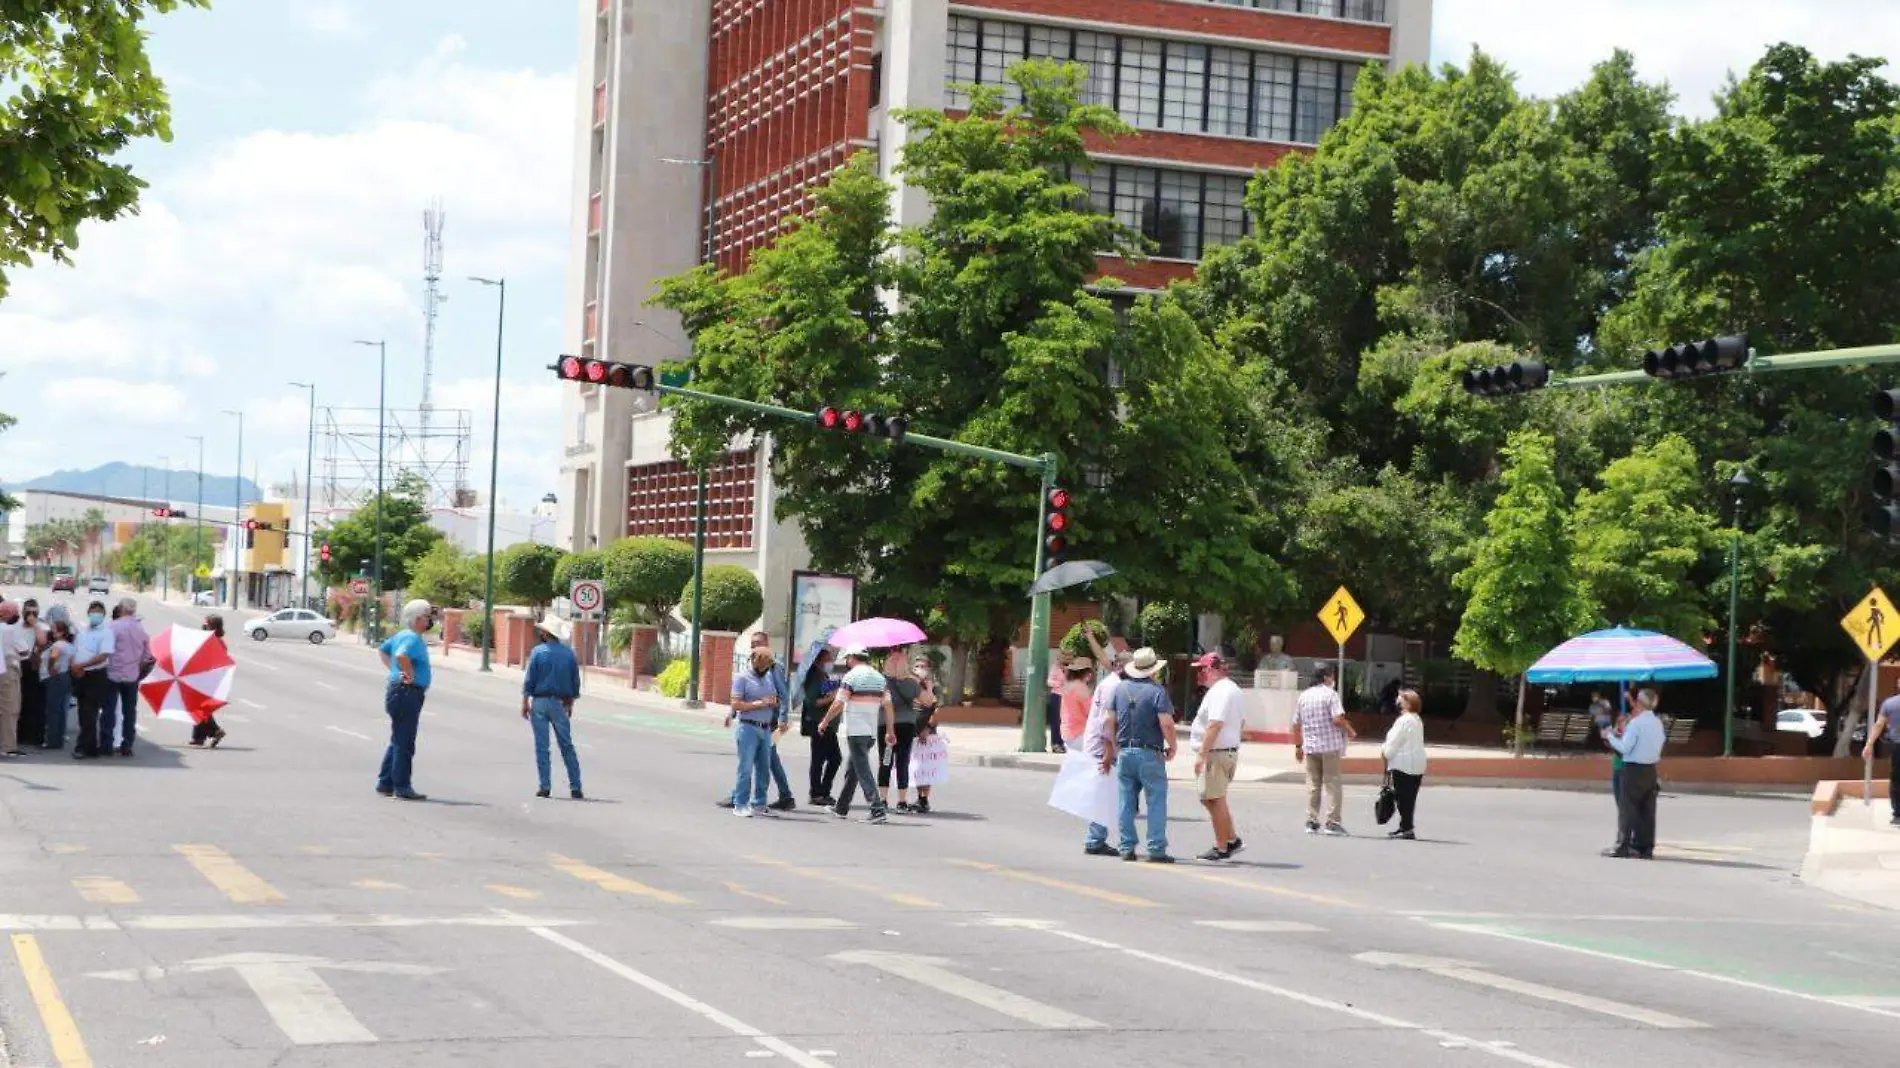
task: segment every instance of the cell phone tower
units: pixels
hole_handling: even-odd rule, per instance
[[[424,213],[425,232],[423,258],[425,333],[423,351],[423,379],[420,403],[421,435],[424,442],[429,438],[435,348],[439,307],[447,298],[440,289],[443,267],[443,235],[447,215],[439,198]]]

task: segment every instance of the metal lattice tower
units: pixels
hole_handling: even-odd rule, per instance
[[[424,240],[423,259],[425,335],[423,349],[423,381],[419,407],[421,432],[424,439],[428,438],[431,426],[433,372],[439,307],[446,299],[440,288],[443,269],[443,236],[446,219],[445,209],[438,198],[424,213]]]
[[[393,408],[387,412],[384,446],[386,486],[405,474],[418,475],[427,485],[430,508],[468,508],[475,503],[467,485],[473,413],[463,409],[428,411]],[[319,409],[320,456],[316,487],[320,510],[328,512],[352,510],[374,498],[376,480],[378,409],[329,407]],[[434,417],[429,430],[422,430],[424,416]]]

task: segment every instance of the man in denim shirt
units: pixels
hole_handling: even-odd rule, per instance
[[[1137,650],[1123,670],[1123,680],[1114,694],[1105,729],[1117,739],[1113,766],[1119,782],[1120,857],[1125,861],[1135,861],[1136,833],[1135,818],[1138,801],[1145,794],[1148,811],[1147,859],[1152,863],[1171,864],[1175,860],[1167,851],[1166,827],[1168,791],[1166,765],[1174,757],[1177,746],[1172,702],[1165,689],[1153,677],[1161,666],[1157,654],[1151,647]],[[1102,768],[1107,771],[1110,763],[1105,756]]]
[[[548,617],[535,627],[544,640],[532,652],[527,662],[522,691],[522,717],[532,723],[538,778],[537,797],[545,798],[551,795],[551,761],[549,734],[551,730],[560,748],[572,799],[583,800],[580,766],[571,735],[571,718],[574,700],[579,696],[580,674],[577,659],[566,643],[571,634],[571,623],[557,617]]]

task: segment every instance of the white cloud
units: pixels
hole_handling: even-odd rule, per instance
[[[1434,6],[1434,58],[1462,65],[1474,43],[1515,70],[1521,90],[1538,95],[1555,95],[1581,84],[1592,66],[1620,47],[1631,52],[1644,79],[1667,81],[1676,93],[1679,112],[1704,117],[1713,111],[1709,100],[1733,72],[1739,76],[1773,43],[1787,41],[1804,46],[1825,60],[1838,60],[1852,53],[1900,58],[1900,5],[1888,0],[1752,0],[1595,0],[1585,3],[1536,0],[1437,0]]]
[[[348,36],[357,33],[361,28],[354,9],[343,0],[301,0],[293,6],[294,17],[301,26],[316,33],[331,36]]]

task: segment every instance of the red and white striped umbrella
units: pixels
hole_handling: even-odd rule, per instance
[[[174,625],[152,638],[150,647],[155,666],[140,684],[140,692],[152,710],[161,718],[191,723],[202,722],[227,704],[235,671],[234,662],[223,642],[213,632]]]

